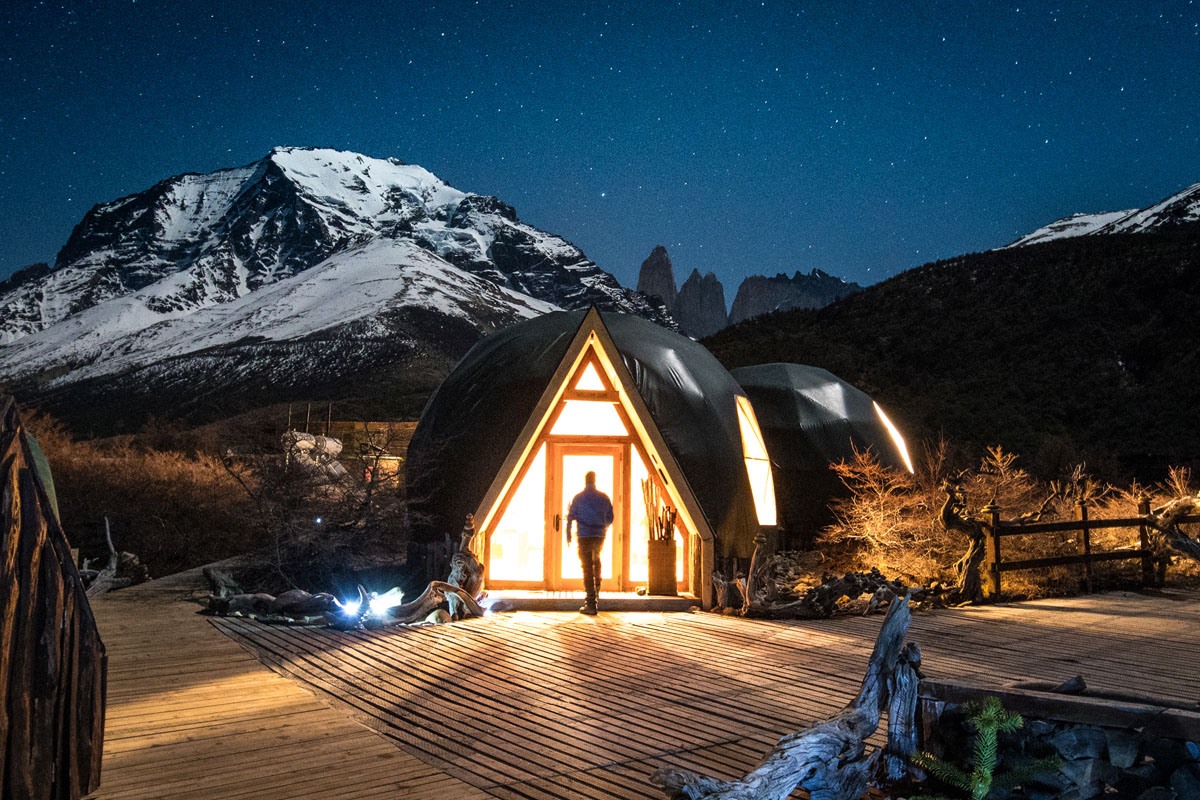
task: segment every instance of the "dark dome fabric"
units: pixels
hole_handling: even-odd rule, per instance
[[[870,396],[826,370],[816,367],[787,363],[772,363],[733,369],[731,374],[751,400],[772,462],[781,525],[792,538],[810,536],[832,520],[827,508],[830,498],[846,493],[843,485],[829,467],[833,463],[854,458],[854,450],[871,449],[883,465],[907,470],[902,456],[876,412]]]
[[[467,353],[427,403],[409,448],[407,470],[415,540],[429,542],[460,531],[465,515],[475,511],[556,370],[587,312],[553,312],[496,332],[480,341]],[[743,460],[735,397],[742,393],[736,381],[707,349],[686,337],[638,317],[604,312],[601,316],[654,421],[680,467],[717,538],[716,555],[750,557],[758,526]]]

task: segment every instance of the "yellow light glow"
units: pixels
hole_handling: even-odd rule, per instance
[[[631,522],[629,540],[629,581],[642,584],[649,581],[648,560],[648,542],[649,536],[648,521],[645,502],[641,498],[642,481],[650,477],[647,469],[636,448],[631,448],[631,488],[634,496],[631,507]],[[676,556],[676,583],[680,581],[683,572],[684,550],[680,529],[677,525],[675,532]]]
[[[589,436],[627,436],[628,432],[612,402],[575,400],[564,401],[562,411],[550,432],[554,435]]]
[[[614,498],[613,481],[615,468],[613,456],[604,454],[563,454],[562,459],[562,484],[561,511],[564,528],[563,536],[565,542],[565,529],[570,503],[574,496],[584,489],[586,473],[593,470],[596,474],[596,488],[610,498]],[[564,579],[582,580],[583,575],[577,548],[579,538],[573,537],[571,546],[562,548],[561,574]],[[609,531],[601,555],[602,577],[611,578],[615,573],[613,561],[613,536]]]
[[[507,508],[495,527],[490,539],[489,579],[499,581],[544,581],[546,466],[546,446],[539,448]]]
[[[575,385],[575,389],[586,391],[605,391],[606,388],[593,363],[588,363],[580,375]]]
[[[885,413],[878,403],[873,401],[873,405],[876,412],[881,421],[887,429],[909,472],[914,473],[915,471],[906,443],[901,433]]]
[[[739,395],[736,396],[738,416],[745,465],[751,488],[759,525],[775,525],[777,520],[774,483],[768,453],[749,398]]]

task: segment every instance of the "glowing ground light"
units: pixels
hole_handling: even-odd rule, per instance
[[[384,618],[391,609],[402,604],[403,597],[403,593],[398,587],[394,587],[382,594],[371,593],[368,603],[368,613],[372,616],[379,618]]]
[[[362,606],[360,599],[344,601],[335,600],[343,616],[350,618],[358,617]]]

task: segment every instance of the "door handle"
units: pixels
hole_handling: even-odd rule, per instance
[[[556,514],[554,518],[554,529],[556,533],[561,531],[561,514]]]

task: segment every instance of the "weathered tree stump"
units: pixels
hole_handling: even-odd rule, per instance
[[[919,651],[904,646],[912,616],[906,597],[892,603],[879,634],[858,697],[835,717],[810,729],[782,737],[760,764],[739,780],[725,781],[680,769],[660,769],[650,778],[671,800],[785,800],[796,788],[806,789],[814,800],[859,800],[877,769],[880,751],[866,752],[865,740],[877,729],[884,708],[890,705],[896,713],[905,714],[909,708],[915,709]],[[898,768],[911,754],[915,741],[904,728],[894,740],[889,737],[889,757],[896,757]],[[903,723],[912,728],[911,718]]]
[[[940,510],[939,519],[946,531],[956,531],[965,535],[968,541],[967,550],[954,566],[956,578],[955,594],[960,602],[979,603],[983,598],[983,593],[980,569],[986,554],[986,528],[980,520],[968,516],[959,487],[947,481],[941,485],[947,496]]]
[[[0,553],[0,673],[0,797],[27,800],[75,800],[99,786],[104,723],[106,655],[65,535],[49,498],[49,475],[41,473],[31,438],[23,430],[12,398],[0,396]]]
[[[1200,561],[1200,542],[1184,533],[1180,526],[1181,518],[1196,513],[1200,499],[1195,497],[1179,498],[1151,511],[1145,516],[1146,522],[1156,533],[1151,539],[1151,546],[1161,563],[1165,562],[1172,549],[1194,560]]]
[[[447,583],[460,588],[476,602],[481,598],[484,570],[483,565],[474,552],[471,546],[476,534],[472,514],[468,514],[460,538],[460,546],[451,559],[451,567]],[[461,601],[457,594],[452,593],[447,596],[449,612],[452,619],[460,619],[467,615],[469,610]]]

